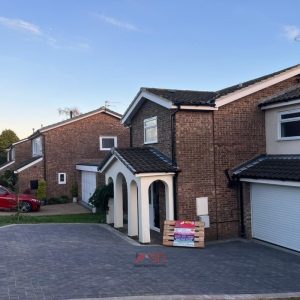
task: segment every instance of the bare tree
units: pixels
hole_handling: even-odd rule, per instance
[[[58,108],[58,111],[59,115],[63,115],[71,118],[75,117],[81,114],[80,110],[78,109],[80,108],[74,107],[66,107],[62,108]]]

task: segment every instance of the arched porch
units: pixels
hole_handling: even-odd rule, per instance
[[[160,210],[164,204],[164,216],[166,220],[174,220],[174,214],[173,178],[175,172],[163,172],[141,173],[135,174],[118,159],[115,159],[105,171],[106,183],[113,181],[114,186],[113,221],[115,228],[121,228],[124,226],[123,219],[123,205],[124,191],[122,178],[125,178],[127,190],[127,202],[128,232],[128,236],[138,236],[139,242],[142,243],[150,243],[150,228],[154,229],[152,215],[151,211],[154,207],[154,187],[159,182],[164,189],[164,201],[160,201]],[[162,232],[162,222],[160,219],[160,226]]]

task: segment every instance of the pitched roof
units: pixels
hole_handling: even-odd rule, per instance
[[[165,172],[174,172],[178,171],[177,167],[175,166],[169,158],[156,149],[151,147],[138,147],[134,148],[129,148],[125,149],[113,148],[111,152],[104,160],[99,168],[99,170],[103,169],[113,155],[122,162],[131,172],[135,174],[142,173]]]
[[[121,119],[122,115],[118,113],[108,109],[105,107],[99,107],[101,108],[82,114],[81,114],[75,117],[65,120],[46,126],[43,127],[34,132],[29,138],[31,138],[39,134],[39,133],[47,131],[61,126],[66,125],[73,122],[86,118],[99,113],[106,113],[111,115],[119,119]]]
[[[151,100],[168,109],[175,109],[178,107],[181,109],[206,110],[215,110],[222,106],[272,85],[292,77],[300,74],[300,63],[291,67],[266,75],[250,80],[222,89],[215,91],[204,91],[168,89],[145,87],[141,88],[137,95],[130,104],[123,115],[121,123],[129,125],[132,118],[146,100]]]
[[[164,98],[171,101],[175,104],[188,105],[200,105],[215,106],[215,100],[220,97],[234,92],[249,86],[270,78],[280,74],[296,67],[300,66],[300,63],[291,67],[266,75],[250,80],[216,91],[201,91],[183,90],[169,89],[147,88],[141,88],[144,90]]]
[[[13,166],[11,169],[13,171],[17,171],[26,167],[27,165],[29,168],[29,165],[35,162],[43,157],[44,156],[35,156],[33,157],[32,157],[26,160],[14,165]]]
[[[238,167],[233,170],[233,177],[238,178],[266,179],[296,181],[300,181],[300,155],[262,155],[249,161]]]
[[[259,104],[260,107],[264,107],[269,105],[274,104],[280,103],[294,101],[292,100],[300,99],[300,85],[297,85],[282,92],[272,97],[266,99],[266,100]]]
[[[162,97],[171,101],[176,105],[177,104],[182,104],[201,105],[205,105],[214,106],[214,101],[211,102],[209,101],[214,99],[216,93],[215,92],[207,91],[203,91],[181,90],[169,89],[147,88],[142,88],[142,89],[151,93]]]

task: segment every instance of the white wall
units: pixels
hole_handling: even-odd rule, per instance
[[[294,109],[300,109],[300,104],[295,105],[287,105],[283,107],[274,108],[265,110],[265,115],[266,137],[266,148],[267,154],[300,154],[300,139],[296,140],[279,140],[278,131],[278,114],[281,112],[288,111]]]

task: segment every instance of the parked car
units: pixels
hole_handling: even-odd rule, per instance
[[[7,188],[2,186],[0,186],[0,209],[11,209],[9,210],[15,209],[16,211],[18,204],[17,197],[16,193],[15,193],[11,191]],[[26,194],[19,194],[19,208],[21,212],[24,212],[37,211],[40,209],[40,205],[41,205],[39,200],[33,198],[32,195]]]

